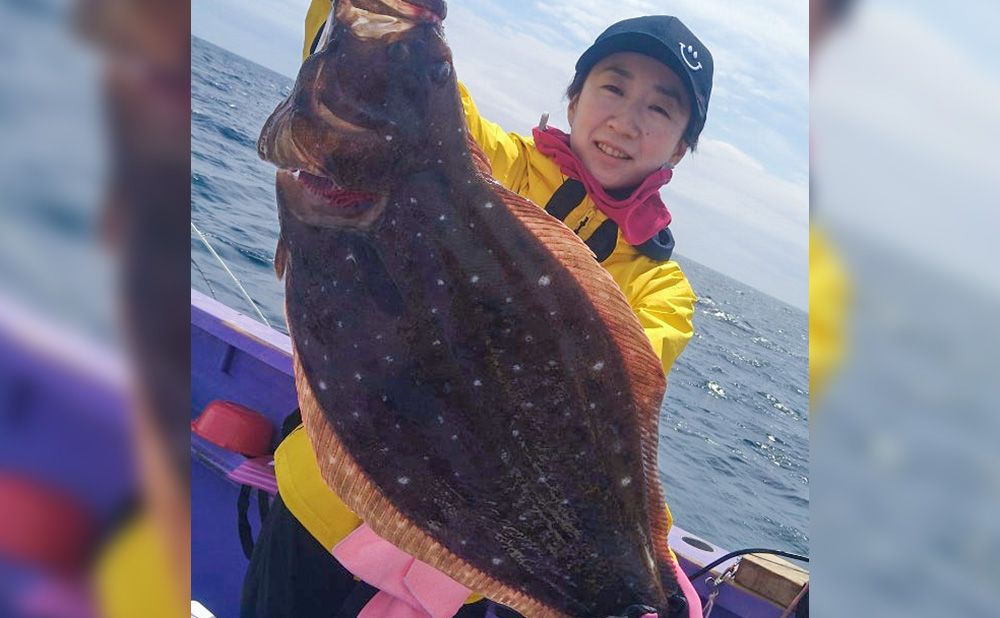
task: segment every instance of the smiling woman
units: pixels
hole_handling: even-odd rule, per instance
[[[603,59],[595,65],[579,93],[571,94],[568,115],[571,128],[570,145],[585,167],[605,189],[616,190],[636,186],[652,173],[663,167],[673,168],[687,153],[689,145],[683,140],[691,115],[691,104],[680,78],[663,64],[647,56],[631,52],[617,52]]]

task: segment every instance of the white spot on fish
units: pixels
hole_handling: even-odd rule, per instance
[[[345,257],[345,261],[352,261],[356,263],[357,261],[355,255],[352,253],[347,253],[349,254]]]
[[[491,560],[492,564],[497,566],[502,564],[503,562],[504,561],[500,558],[494,557]]]
[[[466,546],[467,544],[467,540],[464,539],[460,541],[460,543],[462,546]]]
[[[416,235],[417,238],[421,238],[422,237],[422,233],[421,232],[417,232]]]
[[[596,403],[590,403],[589,406],[590,409],[592,410],[596,409]]]
[[[473,275],[470,279],[471,283],[477,283],[479,280],[479,276],[477,275]]]
[[[442,279],[438,279],[437,281],[437,285],[439,286],[443,286],[445,283]]]
[[[482,206],[486,209],[492,209],[494,205],[493,204],[492,202],[487,202]]]
[[[320,380],[318,384],[320,390],[325,391],[326,391],[328,387],[325,381]]]
[[[567,499],[563,499],[561,502],[562,506],[563,504],[564,506],[569,504],[569,500]]]
[[[555,367],[557,364],[558,363],[554,360],[550,360],[549,359],[548,364],[551,367]]]
[[[304,347],[308,347],[309,345],[309,339],[305,339],[304,342]]]
[[[412,204],[417,204],[418,202],[417,198],[411,197],[410,196],[409,201]]]
[[[523,407],[527,409],[533,409],[534,405],[534,404],[530,402],[526,402],[524,405],[523,403]]]
[[[597,371],[601,371],[604,367],[605,364],[604,361],[598,361],[592,366],[592,370]]]
[[[512,297],[506,297],[504,302],[508,304],[512,302]]]
[[[337,327],[339,328],[343,328],[343,322],[341,321],[337,321]]]
[[[538,482],[543,483],[547,482],[547,477],[543,475],[538,478]]]
[[[323,356],[322,357],[325,362],[329,360],[327,354],[323,354]]]
[[[401,429],[401,425],[399,423],[395,423],[394,426],[394,427],[396,430],[400,430]]]
[[[524,337],[525,342],[529,343],[533,342],[533,337],[532,335],[528,335]]]
[[[474,222],[470,222],[468,225],[468,226],[470,229],[475,227],[475,223]]]
[[[402,485],[408,485],[410,481],[409,477],[405,476],[402,476],[398,477],[397,482]]]
[[[627,477],[622,478],[620,482],[620,483],[622,487],[626,487],[630,485],[632,481],[631,477],[625,476]]]
[[[386,135],[385,138],[386,141],[392,141],[393,137],[390,135]]]
[[[436,340],[432,342],[432,343],[433,346],[437,346],[441,345],[441,341],[440,340]]]
[[[519,435],[519,431],[515,429],[511,433],[513,437],[518,437]]]
[[[392,363],[394,360],[395,359],[391,356],[385,356],[384,359],[387,363]]]
[[[520,366],[522,365],[516,364],[512,366],[512,370],[516,372],[517,372],[521,371],[522,367]]]
[[[382,334],[377,334],[375,338],[377,340],[382,340],[383,336]]]
[[[541,286],[548,286],[551,282],[551,277],[547,275],[544,275],[539,278],[538,283]]]
[[[443,425],[444,423],[444,419],[442,415],[438,415],[437,418],[438,423]]]
[[[323,286],[321,286],[321,292],[325,293],[326,292],[326,288],[325,285]]]
[[[381,401],[383,402],[387,402],[388,397],[386,395],[382,395],[381,397]]]
[[[452,442],[453,441],[457,441],[458,437],[457,434],[453,434],[451,437]]]
[[[477,379],[476,378],[473,382],[473,385],[477,387],[481,386],[482,384],[481,380]]]
[[[431,313],[436,315],[438,313],[438,309],[435,307],[436,308],[431,308]]]
[[[362,382],[362,375],[358,372],[357,371],[354,375],[355,379],[360,382],[361,380]]]
[[[446,219],[446,215],[442,214],[439,216],[439,220],[441,221],[445,221]]]
[[[353,410],[352,415],[354,418],[358,418],[360,417],[360,413],[358,411],[354,411]]]

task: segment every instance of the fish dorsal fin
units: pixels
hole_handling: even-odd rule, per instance
[[[637,409],[642,411],[643,417],[638,419],[647,503],[657,562],[667,597],[679,589],[667,542],[667,537],[671,523],[668,519],[658,471],[659,412],[666,386],[666,379],[660,362],[626,298],[607,270],[600,265],[586,243],[561,222],[533,203],[493,181],[495,190],[511,210],[574,276],[595,302],[595,307],[608,328],[627,362]]]

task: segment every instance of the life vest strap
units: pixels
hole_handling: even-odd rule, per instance
[[[586,190],[583,184],[579,181],[568,177],[565,182],[553,193],[545,207],[546,212],[555,217],[561,221],[565,221],[566,217],[576,208],[581,204],[586,195]]]

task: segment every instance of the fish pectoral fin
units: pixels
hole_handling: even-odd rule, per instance
[[[288,259],[288,255],[283,236],[279,234],[274,257],[274,266],[276,275],[279,280],[283,280]]]

